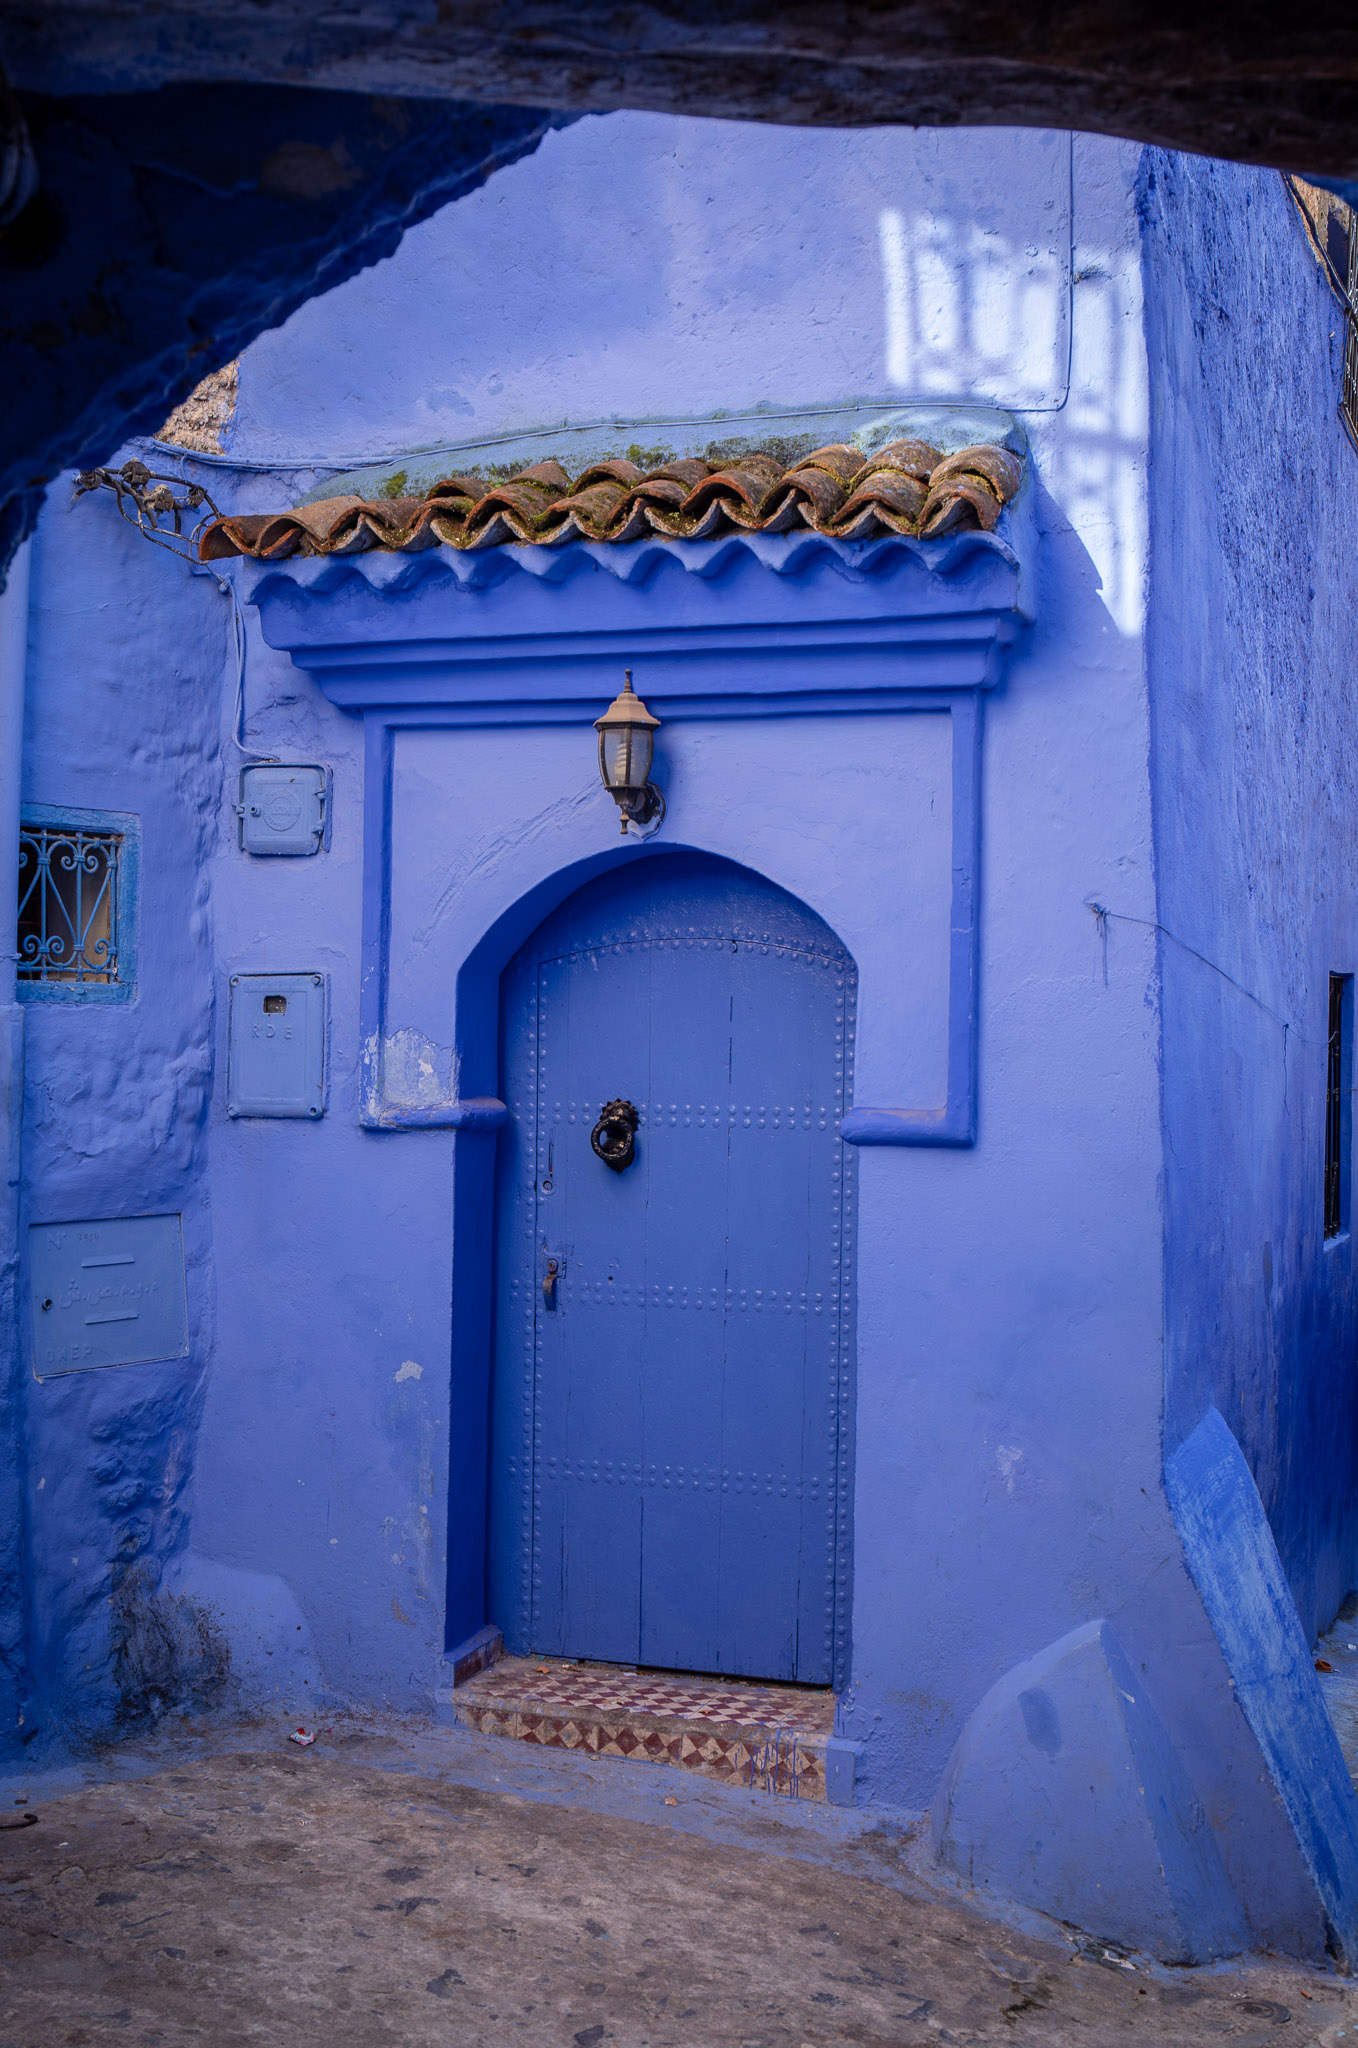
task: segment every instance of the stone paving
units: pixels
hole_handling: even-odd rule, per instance
[[[910,1832],[825,1807],[705,1783],[661,1766],[648,1771],[410,1724],[336,1724],[305,1751],[289,1745],[286,1727],[189,1728],[40,1781],[4,1785],[4,1818],[36,1812],[35,1825],[0,1832],[0,2048],[100,2048],[131,2042],[158,2048],[355,2048],[523,2042],[570,2048],[929,2048],[935,2043],[1147,2048],[1338,2048],[1358,2037],[1358,1990],[1331,1975],[1278,1964],[1170,1971],[1099,1948],[1046,1923],[1001,1924],[920,1882]]]

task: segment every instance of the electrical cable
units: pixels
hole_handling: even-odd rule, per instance
[[[260,753],[249,748],[245,742],[245,682],[247,659],[247,635],[242,606],[234,582],[219,572],[199,565],[190,564],[191,574],[208,576],[231,604],[232,628],[236,673],[233,713],[229,737],[231,743],[248,763],[280,765],[280,756]]]
[[[1181,950],[1201,963],[1258,1007],[1281,1028],[1286,1038],[1294,1038],[1301,1044],[1313,1047],[1328,1045],[1328,1041],[1309,1037],[1255,993],[1209,958],[1158,921],[1112,910],[1094,899],[1086,899],[1086,905],[1091,911],[1101,932],[1105,932],[1108,919],[1130,923],[1159,933]]]

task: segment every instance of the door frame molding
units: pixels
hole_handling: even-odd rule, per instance
[[[606,677],[628,662],[644,674],[646,698],[663,723],[942,710],[951,718],[953,795],[946,1092],[942,1104],[853,1105],[840,1126],[846,1142],[869,1145],[971,1147],[977,1127],[978,917],[983,699],[1002,679],[1006,654],[1026,624],[1018,556],[999,535],[970,532],[933,544],[899,539],[856,546],[798,535],[567,549],[496,548],[493,561],[444,549],[413,557],[374,554],[246,565],[247,596],[259,609],[265,640],[310,674],[331,704],[363,718],[365,739],[360,1124],[376,1131],[493,1130],[505,1114],[496,1094],[493,1027],[487,1031],[487,987],[534,923],[496,959],[503,918],[488,931],[458,974],[453,1068],[457,1087],[439,1100],[402,1101],[390,1084],[389,947],[392,881],[392,764],[400,731],[588,724],[597,713]],[[563,896],[620,854],[572,866]],[[530,895],[537,922],[554,906],[551,877]]]
[[[615,670],[634,664],[655,713],[666,722],[946,712],[952,736],[951,901],[948,954],[945,1101],[884,1106],[854,1103],[840,1134],[856,1145],[971,1147],[977,1132],[978,918],[983,703],[1027,621],[1018,555],[1001,534],[964,533],[935,544],[896,539],[857,546],[808,536],[734,536],[720,542],[493,549],[490,559],[441,548],[416,556],[374,554],[243,564],[244,595],[258,607],[264,639],[310,675],[330,703],[364,720],[360,1125],[377,1134],[454,1131],[451,1411],[469,1424],[451,1432],[445,1664],[477,1658],[485,1633],[492,1233],[496,1131],[508,1113],[498,1095],[499,974],[527,937],[566,896],[613,866],[682,849],[730,858],[727,848],[675,839],[617,843],[552,869],[490,916],[456,968],[452,1057],[445,1077],[413,1102],[396,1093],[399,1060],[389,1003],[393,869],[393,760],[397,735],[418,730],[588,725],[609,693]],[[765,879],[805,899],[797,880],[767,872]]]

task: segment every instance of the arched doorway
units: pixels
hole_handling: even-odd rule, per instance
[[[822,920],[753,872],[698,853],[675,853],[634,862],[579,889],[523,945],[502,976],[502,1088],[510,1118],[500,1140],[496,1234],[496,1315],[491,1466],[490,1611],[514,1651],[825,1684],[846,1676],[852,1403],[851,1148],[837,1136],[851,1081],[855,966]]]

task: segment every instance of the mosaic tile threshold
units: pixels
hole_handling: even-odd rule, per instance
[[[825,1745],[833,1727],[833,1698],[826,1692],[529,1658],[506,1658],[446,1696],[458,1723],[477,1732],[595,1756],[675,1766],[708,1778],[806,1800],[825,1800]]]

